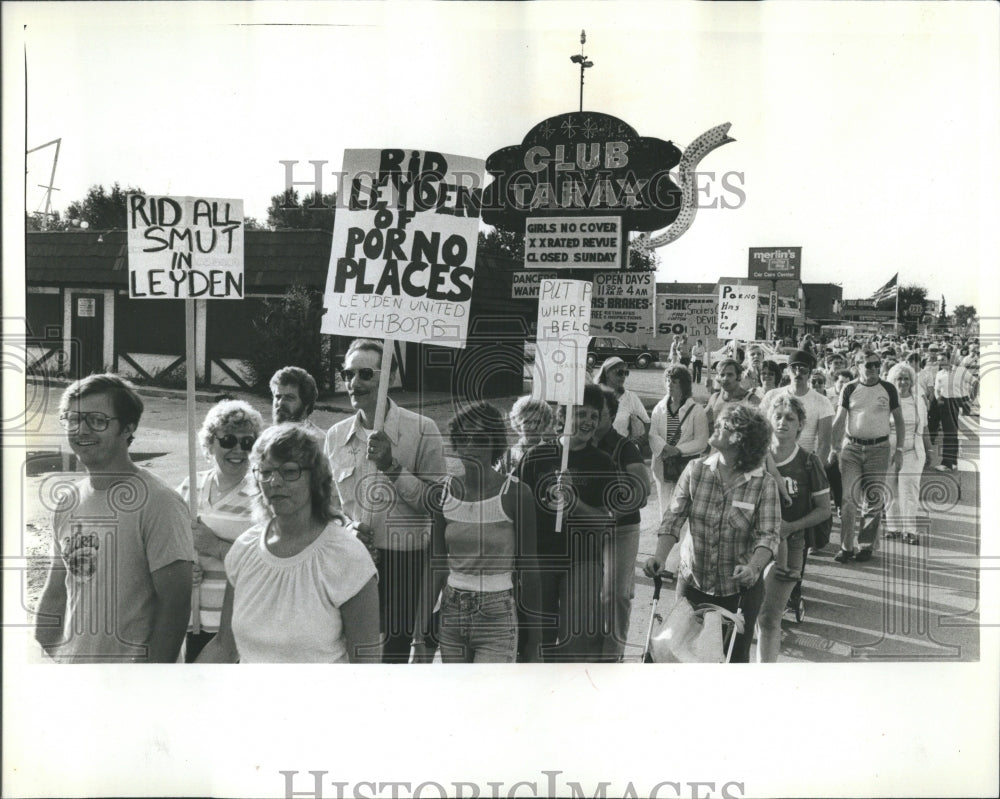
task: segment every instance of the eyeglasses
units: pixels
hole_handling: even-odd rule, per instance
[[[380,369],[367,368],[353,369],[341,369],[340,372],[342,379],[345,383],[350,382],[356,375],[363,380],[368,381],[372,380],[375,374],[381,371]]]
[[[867,369],[876,369],[880,367],[881,363],[880,361],[866,361],[863,366]]]
[[[624,377],[630,375],[630,370],[626,369],[617,369],[615,370],[611,370],[611,373],[619,377]]]
[[[236,434],[228,434],[222,437],[214,436],[224,450],[231,450],[239,443],[241,449],[246,452],[251,450],[256,439],[254,436],[245,436],[237,438]]]
[[[111,417],[101,412],[78,412],[71,411],[62,413],[59,417],[59,422],[62,427],[71,432],[79,430],[82,421],[85,421],[89,429],[93,432],[102,432],[107,429],[111,420],[118,419],[118,417]]]
[[[276,475],[280,476],[284,483],[296,482],[300,477],[303,471],[309,471],[296,464],[290,463],[284,465],[277,469],[270,469],[254,467],[253,472],[255,478],[258,482],[267,484],[271,483]]]
[[[810,372],[812,368],[806,364],[798,363],[794,363],[790,365],[790,369],[794,371],[803,371]]]

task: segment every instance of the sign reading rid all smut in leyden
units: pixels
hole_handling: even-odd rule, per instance
[[[525,230],[525,263],[527,267],[617,269],[621,261],[622,231],[621,219],[617,217],[585,217],[581,218],[528,218]]]
[[[244,232],[242,200],[195,197],[177,197],[130,194],[127,199],[129,297],[133,299],[242,299],[244,295]]]
[[[324,303],[322,333],[395,339],[460,348],[465,344],[474,274],[485,162],[478,159],[410,149],[358,149],[344,151],[342,191],[347,193],[346,207],[337,210]]]

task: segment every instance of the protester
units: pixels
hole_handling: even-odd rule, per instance
[[[59,422],[67,433],[68,446],[88,474],[61,493],[54,513],[52,549],[48,574],[38,605],[35,637],[46,653],[60,662],[110,663],[117,662],[177,662],[190,612],[194,554],[189,517],[179,496],[157,477],[132,462],[128,451],[143,412],[143,403],[132,384],[114,374],[95,374],[69,384],[59,403]]]
[[[889,373],[889,380],[897,389],[901,413],[905,426],[902,467],[898,470],[889,469],[887,475],[890,497],[886,510],[886,538],[902,538],[906,544],[920,543],[916,525],[919,506],[919,490],[927,452],[930,444],[927,428],[927,410],[923,398],[913,391],[917,379],[912,370],[907,364],[897,364]],[[895,418],[891,417],[890,426],[895,433]]]
[[[527,612],[548,614],[558,619],[557,626],[548,625],[542,631],[542,660],[546,662],[598,662],[603,659],[602,611],[601,600],[603,539],[613,533],[613,520],[607,501],[617,494],[618,473],[611,459],[592,445],[591,440],[597,428],[604,405],[602,390],[598,385],[587,383],[584,387],[583,404],[571,407],[572,426],[568,441],[568,472],[561,472],[563,442],[543,442],[529,451],[520,464],[518,477],[534,494],[536,505],[539,557],[544,568],[540,573],[540,600],[537,608],[526,608]],[[561,530],[556,527],[558,497],[565,498]],[[565,410],[561,406],[557,414],[556,427],[563,428]]]
[[[935,376],[934,388],[937,410],[942,432],[941,458],[939,463],[935,468],[939,471],[956,471],[959,453],[958,422],[966,389],[963,379],[965,374],[956,374],[960,367],[953,367],[947,353],[942,353],[938,358],[939,369]]]
[[[697,384],[701,384],[703,367],[707,351],[702,339],[698,339],[691,349],[691,371],[693,382]]]
[[[692,347],[686,334],[681,334],[678,347],[678,351],[680,364],[686,368],[690,367],[692,355]]]
[[[773,361],[768,360],[763,363],[761,371],[761,386],[754,391],[762,400],[765,394],[771,390],[779,386],[783,372],[784,371],[781,365]]]
[[[332,426],[326,436],[325,452],[329,457],[335,485],[335,502],[358,526],[359,534],[373,550],[377,565],[384,663],[408,663],[418,604],[426,573],[432,517],[425,499],[427,487],[445,477],[446,469],[440,433],[433,420],[400,407],[389,398],[379,430],[375,431],[377,398],[381,379],[392,379],[397,368],[393,356],[389,376],[381,374],[382,342],[369,339],[354,339],[347,350],[341,375],[356,413]]]
[[[834,414],[832,406],[824,394],[817,391],[810,386],[809,381],[815,365],[815,358],[806,350],[797,350],[789,357],[789,368],[794,382],[788,386],[775,389],[766,396],[764,401],[774,394],[779,393],[797,397],[805,409],[806,417],[798,439],[798,446],[807,452],[815,452],[824,463],[828,459],[830,444],[831,423]]]
[[[742,366],[734,359],[724,359],[718,363],[716,369],[719,381],[719,391],[713,394],[709,399],[706,406],[708,425],[711,430],[715,421],[727,405],[744,405],[748,407],[758,407],[761,399],[741,384]]]
[[[764,580],[764,598],[757,621],[758,629],[757,662],[776,662],[780,649],[782,616],[796,583],[802,578],[807,551],[806,530],[830,518],[831,514],[828,485],[823,466],[818,457],[798,446],[797,440],[806,422],[807,413],[801,399],[794,395],[774,393],[764,402],[763,411],[772,427],[770,450],[791,499],[791,504],[782,507],[780,532],[781,542],[775,561],[767,567]]]
[[[619,408],[612,427],[621,435],[635,442],[641,442],[647,432],[650,417],[638,396],[635,392],[624,387],[629,371],[624,361],[615,355],[603,362],[599,370],[597,382],[613,389],[619,397]]]
[[[291,366],[277,370],[268,382],[272,395],[272,419],[274,424],[285,422],[299,422],[322,442],[325,432],[310,419],[318,394],[317,382],[307,371],[299,367]]]
[[[262,416],[251,406],[242,400],[225,400],[212,407],[206,415],[198,434],[202,452],[212,464],[211,468],[197,474],[198,516],[191,526],[194,544],[197,554],[195,595],[198,599],[198,633],[189,628],[185,644],[185,662],[193,662],[202,649],[218,630],[226,584],[224,561],[233,542],[253,524],[251,513],[255,486],[249,475],[249,452],[264,426]],[[189,495],[189,479],[185,478],[177,489],[186,503]]]
[[[854,559],[861,562],[870,560],[878,542],[879,522],[885,501],[885,476],[890,464],[895,471],[901,469],[905,427],[895,386],[878,378],[880,359],[875,353],[868,353],[861,364],[866,373],[864,379],[848,383],[841,395],[839,408],[834,419],[830,460],[838,458],[843,486],[841,549],[834,559],[842,564]],[[890,416],[895,420],[895,449],[890,458]],[[857,528],[859,511],[862,523],[860,534]],[[854,552],[855,539],[860,547]]]
[[[692,397],[691,375],[682,367],[670,367],[664,374],[667,392],[663,399],[655,406],[652,413],[649,437],[652,454],[651,466],[658,490],[659,504],[661,515],[668,507],[679,472],[673,476],[664,475],[665,462],[677,457],[692,458],[701,454],[708,448],[709,428],[705,409]]]
[[[715,425],[709,442],[715,451],[708,457],[690,462],[681,477],[660,527],[655,555],[646,560],[644,571],[651,578],[660,571],[685,522],[690,523],[690,532],[681,547],[680,570],[677,583],[677,596],[686,598],[695,606],[704,603],[715,604],[734,612],[741,607],[745,622],[744,632],[737,636],[731,662],[748,662],[754,626],[763,595],[762,571],[778,550],[781,524],[781,504],[775,480],[763,470],[762,462],[769,446],[770,426],[756,409],[736,405],[723,410]]]
[[[515,401],[508,416],[510,427],[517,439],[504,453],[500,461],[499,470],[506,474],[516,470],[525,453],[532,447],[554,436],[553,426],[554,416],[551,406],[543,400],[526,395]]]
[[[453,417],[449,425],[451,444],[464,465],[463,477],[445,477],[436,505],[432,539],[431,590],[420,616],[425,640],[430,630],[430,610],[440,595],[441,604],[438,646],[444,663],[510,663],[516,660],[518,645],[518,623],[514,587],[514,571],[520,574],[520,600],[530,607],[538,607],[537,586],[538,577],[534,499],[530,491],[510,472],[501,473],[494,469],[507,447],[506,428],[502,413],[488,403],[479,403]],[[527,651],[538,652],[538,625],[531,626],[524,639]]]
[[[811,388],[823,397],[827,397],[827,376],[825,371],[817,368],[813,370],[809,378],[809,384]]]
[[[613,429],[612,422],[617,412],[618,397],[612,388],[603,387],[604,404],[593,440],[597,448],[609,456],[623,479],[628,490],[620,496],[612,498],[615,503],[610,509],[616,517],[612,536],[604,540],[602,597],[605,632],[603,653],[607,662],[620,662],[623,658],[629,627],[632,599],[634,595],[635,567],[638,550],[641,518],[640,509],[646,505],[649,489],[648,472],[641,454],[636,446]],[[690,386],[690,375],[684,367],[670,367],[687,373]]]
[[[224,559],[228,582],[219,632],[205,647],[197,662],[286,663],[379,663],[378,594],[375,581],[376,569],[366,549],[347,526],[347,519],[334,509],[330,467],[315,436],[300,424],[283,423],[264,430],[251,451],[251,469],[259,491],[255,496],[255,514],[259,523],[240,535]]]
[[[743,364],[743,373],[741,379],[741,384],[744,389],[751,392],[762,385],[761,372],[763,361],[763,349],[758,345],[751,345],[747,353],[746,360]]]

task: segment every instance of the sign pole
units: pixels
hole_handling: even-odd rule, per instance
[[[391,338],[382,339],[382,358],[380,366],[380,377],[377,398],[375,417],[372,421],[372,432],[377,432],[382,430],[387,407],[388,398],[387,394],[391,377],[391,364],[396,341]],[[367,503],[361,503],[360,521],[366,525],[371,526],[373,518],[373,513]],[[371,473],[371,462],[366,459],[363,471],[363,479]]]
[[[195,300],[189,297],[184,299],[185,307],[185,319],[186,375],[187,379],[186,388],[188,436],[189,498],[189,510],[192,522],[198,518],[198,495],[196,455],[197,448],[196,437],[197,429],[195,387],[196,383],[195,326]],[[192,590],[191,605],[191,616],[192,632],[196,634],[200,633],[200,585],[195,585]]]
[[[566,405],[563,433],[561,437],[562,451],[561,455],[560,484],[562,475],[566,474],[568,470],[569,446],[571,436],[573,421],[571,417],[573,410],[573,405]],[[562,529],[564,509],[567,503],[561,494],[557,510],[555,525],[555,532],[560,533]]]

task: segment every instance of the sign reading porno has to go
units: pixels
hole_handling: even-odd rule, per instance
[[[557,268],[591,268],[598,269],[617,268],[620,264],[622,241],[622,226],[620,217],[586,217],[548,218],[532,217],[527,220],[525,230],[525,263],[528,267]]]

